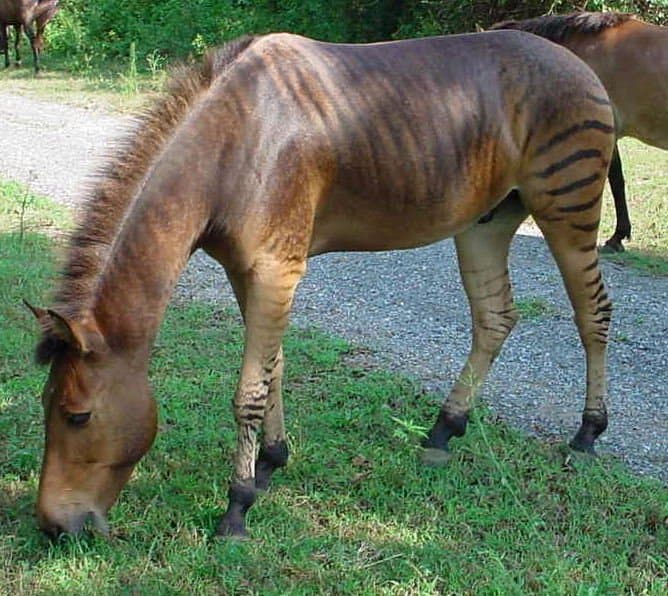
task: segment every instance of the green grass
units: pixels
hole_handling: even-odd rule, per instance
[[[518,298],[515,302],[516,308],[523,320],[533,320],[545,318],[554,312],[554,307],[545,300],[538,297],[528,297],[526,298]]]
[[[633,139],[623,139],[620,143],[620,150],[626,182],[628,203],[632,228],[632,241],[624,241],[627,251],[617,255],[606,255],[606,258],[653,274],[668,275],[668,184],[668,152],[649,147]],[[603,242],[613,233],[615,224],[614,203],[608,187],[606,188],[600,237]]]
[[[34,225],[19,239],[15,224],[0,230],[0,593],[5,594],[519,594],[664,594],[668,588],[668,492],[656,482],[636,478],[609,458],[593,461],[573,459],[562,444],[543,444],[499,423],[486,412],[476,415],[466,436],[453,444],[453,457],[447,469],[424,468],[418,460],[419,431],[431,424],[440,398],[424,394],[414,381],[386,372],[355,369],[353,351],[344,341],[307,330],[289,332],[285,346],[287,362],[285,397],[291,459],[288,468],[277,474],[272,488],[249,513],[250,541],[222,541],[212,534],[224,507],[235,435],[230,403],[240,364],[242,332],[237,314],[198,303],[171,307],[154,350],[150,377],[160,404],[160,431],[155,446],[142,462],[111,514],[112,538],[89,535],[52,544],[38,533],[33,513],[43,440],[39,395],[46,372],[30,363],[36,324],[20,303],[23,297],[42,305],[53,271],[52,240],[37,230],[52,208],[40,202]],[[17,206],[23,195],[0,186],[0,204]]]
[[[42,61],[43,70],[37,75],[33,74],[32,59],[24,59],[22,67],[18,68],[13,65],[8,69],[0,69],[0,88],[5,92],[92,109],[101,109],[112,112],[129,113],[135,112],[149,101],[153,93],[161,89],[165,76],[165,71],[161,68],[149,73],[137,71],[136,66],[118,66],[110,64],[104,69],[92,68],[83,72],[72,73],[64,62],[47,54]]]
[[[36,232],[51,236],[57,236],[70,224],[70,214],[68,209],[30,191],[28,187],[12,181],[0,180],[0,210],[0,231],[4,233],[16,234],[20,237],[23,233]]]

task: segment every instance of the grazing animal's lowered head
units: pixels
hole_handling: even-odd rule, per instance
[[[43,332],[36,349],[37,363],[50,366],[49,376],[42,394],[46,437],[37,509],[40,528],[51,535],[79,532],[90,517],[99,529],[106,530],[106,515],[129,478],[136,463],[149,449],[156,435],[156,405],[148,383],[149,351],[169,295],[168,287],[176,281],[178,266],[183,264],[193,248],[189,242],[181,244],[176,234],[163,236],[160,250],[145,224],[157,227],[178,220],[184,213],[182,201],[173,204],[179,215],[163,210],[151,210],[149,223],[144,212],[132,214],[133,200],[151,168],[153,157],[171,137],[202,91],[207,89],[238,51],[250,43],[250,38],[231,43],[220,50],[210,52],[197,66],[177,68],[164,96],[149,108],[94,181],[89,200],[81,211],[81,219],[70,239],[66,260],[54,296],[55,308],[47,310],[28,305]],[[176,245],[179,251],[178,262],[166,266],[162,261]],[[155,275],[161,276],[161,283],[151,279]],[[135,224],[140,226],[140,234],[136,234]]]
[[[41,475],[37,513],[40,528],[54,537],[64,532],[78,533],[90,517],[99,530],[107,532],[106,514],[128,479],[136,463],[150,448],[156,432],[156,406],[147,383],[147,372],[144,366],[136,367],[132,361],[114,354],[108,346],[94,319],[69,320],[54,311],[30,306],[45,333],[37,349],[37,358],[42,364],[51,363],[50,373],[42,394],[46,431],[46,446]]]

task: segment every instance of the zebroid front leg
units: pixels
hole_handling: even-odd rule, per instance
[[[245,515],[255,501],[259,489],[267,488],[269,474],[266,466],[271,466],[271,471],[281,463],[281,446],[284,442],[282,407],[280,400],[280,379],[283,371],[281,341],[287,325],[295,289],[305,270],[305,262],[285,264],[273,259],[264,259],[261,265],[256,266],[246,277],[245,326],[245,348],[240,379],[234,399],[234,413],[237,426],[237,444],[234,459],[234,471],[228,494],[229,500],[228,508],[218,527],[218,535],[246,536]],[[269,452],[265,444],[259,457],[260,487],[256,485],[256,465],[257,437],[264,423],[267,426],[268,437],[275,440],[268,445],[277,446],[278,454]]]

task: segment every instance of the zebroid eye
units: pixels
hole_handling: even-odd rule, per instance
[[[83,426],[89,421],[91,414],[92,413],[88,412],[83,413],[67,414],[67,422],[75,426]]]

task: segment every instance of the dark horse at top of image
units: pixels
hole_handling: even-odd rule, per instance
[[[10,65],[8,44],[9,40],[8,27],[13,26],[15,33],[15,49],[16,63],[20,64],[21,60],[19,52],[20,34],[21,30],[25,31],[31,45],[35,72],[40,71],[39,56],[43,48],[43,38],[46,25],[51,20],[58,10],[59,0],[0,0],[0,50],[5,54],[5,68]]]
[[[605,87],[614,106],[617,137],[630,136],[650,145],[668,150],[668,28],[646,23],[629,14],[581,12],[562,16],[548,16],[519,21],[506,21],[494,25],[491,29],[515,29],[535,34],[567,47],[587,63],[596,72]],[[609,180],[614,200],[617,221],[615,231],[605,244],[612,251],[623,251],[623,239],[631,237],[631,223],[629,218],[621,159],[616,145],[609,173]]]
[[[37,508],[39,526],[50,535],[79,532],[89,520],[105,531],[107,514],[136,465],[151,446],[156,432],[156,406],[147,378],[153,343],[178,276],[195,250],[203,249],[223,266],[239,304],[246,329],[243,361],[233,404],[237,438],[228,507],[217,529],[220,535],[245,535],[245,515],[276,469],[286,465],[288,453],[282,403],[283,339],[296,289],[311,256],[334,251],[370,251],[414,248],[454,235],[462,280],[470,303],[473,342],[469,357],[424,443],[424,459],[431,464],[445,464],[450,438],[464,435],[471,407],[494,359],[517,320],[508,273],[508,249],[515,232],[529,213],[537,221],[562,274],[586,356],[586,400],[580,428],[571,443],[574,449],[593,452],[595,439],[606,429],[606,349],[611,307],[599,270],[597,242],[601,197],[614,144],[614,120],[605,89],[591,69],[567,50],[532,35],[510,30],[362,45],[324,43],[287,33],[242,39],[207,54],[200,65],[182,69],[171,81],[169,93],[148,112],[100,173],[72,239],[51,309],[30,306],[43,331],[36,358],[51,368],[43,393],[46,437]],[[476,222],[494,208],[496,215],[486,224]]]

